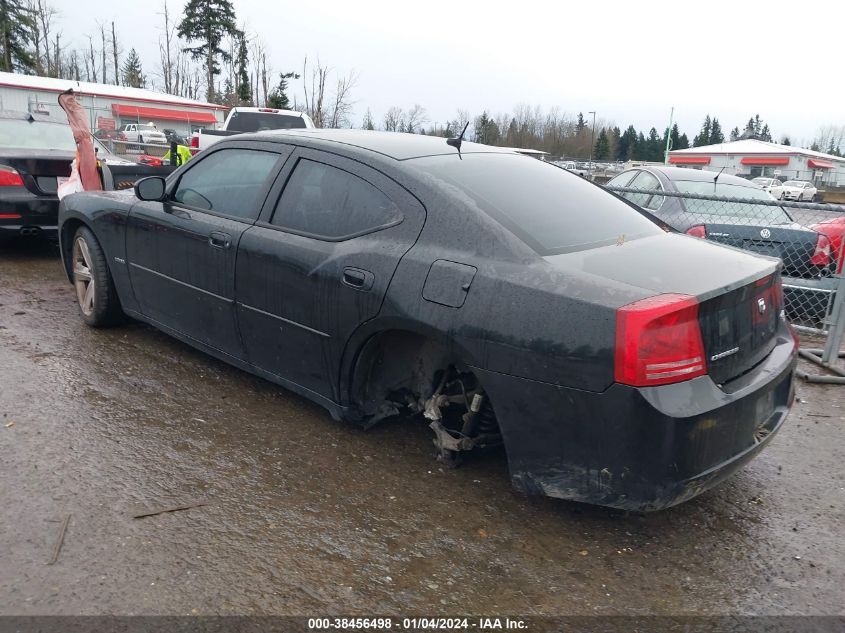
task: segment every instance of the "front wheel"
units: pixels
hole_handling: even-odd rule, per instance
[[[92,232],[86,227],[80,227],[74,237],[72,251],[72,264],[73,278],[80,315],[87,325],[94,327],[105,327],[119,322],[123,315],[104,252]]]

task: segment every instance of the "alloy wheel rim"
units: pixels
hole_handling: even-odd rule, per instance
[[[74,241],[73,256],[73,271],[78,303],[81,310],[87,317],[94,312],[95,288],[95,281],[93,275],[92,264],[92,260],[88,246],[83,237],[79,237]]]

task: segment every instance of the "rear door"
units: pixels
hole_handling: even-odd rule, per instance
[[[127,263],[134,293],[142,313],[159,324],[232,356],[242,359],[243,353],[235,322],[235,263],[238,244],[244,231],[254,223],[284,156],[259,144],[244,144],[244,146],[223,148],[194,159],[168,188],[168,198],[163,202],[138,202],[131,210],[126,232]]]
[[[386,291],[400,259],[415,242],[424,224],[424,208],[410,193],[380,172],[348,158],[300,147],[287,162],[271,192],[259,222],[244,234],[239,245],[236,281],[238,324],[249,361],[258,368],[336,401],[337,370],[344,345],[357,327],[378,314]]]

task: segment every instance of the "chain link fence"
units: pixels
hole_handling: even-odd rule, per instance
[[[845,322],[845,312],[842,305],[845,294],[845,277],[842,273],[845,260],[845,206],[774,200],[763,191],[747,187],[718,186],[709,180],[677,183],[687,189],[681,192],[613,186],[606,188],[640,206],[670,228],[712,242],[781,260],[786,318],[814,346],[802,350],[802,356],[814,362],[820,362],[839,378],[825,382],[845,382],[845,372],[834,363],[838,358]],[[713,195],[712,191],[736,195]]]

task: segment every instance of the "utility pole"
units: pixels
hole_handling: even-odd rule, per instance
[[[664,155],[664,164],[667,165],[669,164],[669,153],[671,149],[671,132],[673,123],[673,119],[674,107],[672,106],[670,113],[669,125],[666,132],[666,145]]]
[[[595,129],[595,125],[596,111],[591,111],[587,113],[593,115],[592,121],[591,132],[591,140],[589,156],[589,168],[590,180],[594,179],[593,178],[593,157],[594,145]]]

